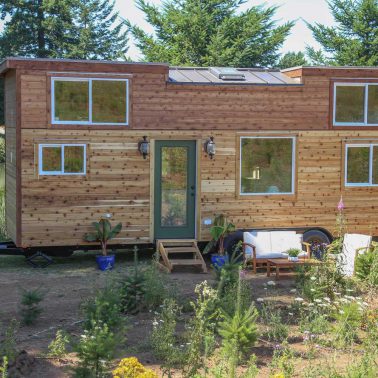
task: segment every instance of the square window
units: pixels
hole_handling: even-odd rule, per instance
[[[378,146],[374,146],[373,148],[372,169],[372,182],[374,185],[378,185]]]
[[[127,91],[127,83],[124,81],[102,80],[93,80],[92,85],[92,119],[94,123],[127,123],[127,109],[126,105]]]
[[[368,109],[367,120],[368,124],[378,124],[378,85],[369,85],[368,90]]]
[[[77,81],[79,80],[70,81],[56,80],[54,83],[54,102],[55,106],[54,111],[54,121],[66,121],[89,122],[89,81]]]
[[[350,146],[347,151],[347,182],[351,184],[362,183],[369,184],[369,165],[370,147],[352,147]]]
[[[39,145],[39,175],[85,175],[86,171],[86,145],[67,144],[57,145],[46,145]]]
[[[365,86],[348,86],[340,85],[336,86],[335,117],[335,122],[348,123],[364,123],[364,112],[365,90]]]
[[[295,137],[285,138],[273,137],[269,138],[259,137],[241,137],[241,171],[240,190],[241,194],[292,194],[294,191],[294,161],[295,141]]]

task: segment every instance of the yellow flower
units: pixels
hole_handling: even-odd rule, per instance
[[[158,378],[157,374],[150,369],[145,368],[138,360],[136,357],[128,357],[130,358],[125,358],[121,360],[117,368],[113,372],[113,378]]]
[[[285,377],[284,373],[278,373],[274,374],[271,378],[285,378]]]

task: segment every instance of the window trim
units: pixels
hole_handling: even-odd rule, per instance
[[[55,76],[51,78],[51,125],[84,125],[125,126],[129,126],[129,79],[119,78],[115,78],[79,77],[75,77]],[[125,122],[121,123],[103,122],[93,122],[92,97],[93,96],[92,85],[93,81],[115,81],[126,82],[126,117]],[[88,82],[88,102],[89,106],[88,121],[59,121],[55,120],[55,81],[75,81]]]
[[[345,147],[344,176],[344,186],[347,187],[378,187],[378,183],[376,184],[373,183],[373,151],[374,147],[378,147],[378,143],[371,143],[355,144],[347,143],[346,142]],[[367,183],[349,183],[347,182],[348,172],[348,148],[352,148],[354,147],[365,147],[369,148],[369,182]]]
[[[334,82],[333,93],[333,125],[336,126],[367,126],[365,127],[374,126],[378,126],[378,123],[368,123],[368,86],[378,86],[378,83],[372,82]],[[336,109],[337,87],[340,86],[351,86],[364,87],[365,91],[364,96],[364,123],[358,122],[336,122]]]
[[[240,152],[239,153],[239,186],[238,191],[240,196],[254,196],[289,195],[295,195],[296,191],[295,185],[296,179],[296,146],[297,136],[265,136],[240,136],[239,147]],[[253,193],[249,192],[242,192],[242,139],[292,139],[292,167],[291,174],[292,172],[291,188],[291,192],[268,193],[266,192]]]
[[[73,175],[78,176],[85,176],[86,174],[87,163],[86,159],[87,153],[87,148],[86,144],[81,144],[73,143],[75,144],[67,143],[61,144],[55,143],[50,144],[38,144],[38,171],[39,175],[44,176],[69,175],[69,176]],[[64,172],[64,149],[66,146],[71,147],[83,147],[83,172]],[[59,171],[43,171],[43,148],[48,147],[61,147],[61,153],[62,169]]]

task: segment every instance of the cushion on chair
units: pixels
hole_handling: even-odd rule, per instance
[[[270,232],[257,232],[253,231],[255,232],[244,232],[243,235],[243,239],[245,243],[253,244],[256,248],[256,257],[258,257],[263,254],[272,252],[271,251],[270,234]],[[245,252],[248,257],[248,255],[252,256],[253,255],[252,248],[248,246],[246,246]]]
[[[294,231],[270,231],[271,237],[271,245],[272,251],[279,252],[286,252],[288,249],[293,248],[302,249],[301,241],[302,239],[302,235],[298,234]]]

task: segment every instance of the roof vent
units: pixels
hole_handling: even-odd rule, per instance
[[[245,77],[244,73],[234,68],[218,67],[210,67],[210,73],[214,75],[216,77],[222,80],[235,80],[244,81]]]

